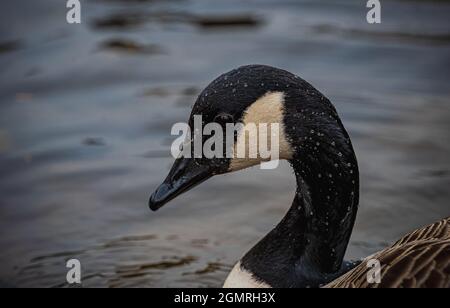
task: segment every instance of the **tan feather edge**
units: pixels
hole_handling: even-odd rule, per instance
[[[433,224],[414,231],[402,238],[393,245],[367,258],[358,266],[344,275],[327,285],[326,288],[410,288],[432,287],[450,288],[450,217]],[[372,259],[376,259],[380,261],[381,267],[381,284],[372,284],[368,283],[367,276],[368,271],[367,262]]]

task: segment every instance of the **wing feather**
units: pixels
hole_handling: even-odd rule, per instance
[[[390,247],[383,250],[366,259],[358,266],[326,286],[328,288],[429,288],[433,287],[446,288],[450,288],[450,217],[436,223],[417,230],[405,236]],[[369,271],[368,262],[372,259],[376,259],[380,262],[381,268],[381,282],[378,284],[369,284],[367,277]]]

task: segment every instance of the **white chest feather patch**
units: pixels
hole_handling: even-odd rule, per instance
[[[239,261],[235,266],[230,273],[223,286],[223,288],[272,288],[268,284],[258,281],[253,277],[251,273],[241,268],[241,264]]]
[[[235,154],[238,152],[237,147],[238,144],[244,144],[247,157],[232,158],[229,171],[235,171],[256,165],[262,162],[271,159],[262,159],[259,146],[260,142],[272,144],[271,134],[265,135],[270,140],[261,140],[261,127],[272,127],[272,124],[276,124],[278,128],[278,133],[276,136],[278,140],[278,159],[288,159],[292,158],[293,152],[285,134],[283,116],[284,118],[284,93],[280,92],[269,92],[249,106],[245,112],[241,123],[246,127],[257,127],[258,142],[249,142],[249,136],[244,132],[239,134],[234,150]],[[256,153],[256,158],[250,156],[250,153]]]

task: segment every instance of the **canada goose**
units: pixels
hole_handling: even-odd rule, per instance
[[[225,282],[224,287],[366,287],[389,286],[395,287],[424,286],[450,287],[450,223],[448,219],[412,233],[391,247],[373,256],[381,262],[381,283],[369,284],[366,280],[367,267],[366,260],[359,263],[347,262],[343,260],[354,224],[359,202],[359,176],[357,160],[349,137],[334,107],[326,97],[304,80],[284,70],[262,65],[252,65],[238,68],[219,77],[202,92],[193,107],[188,126],[193,127],[193,115],[202,115],[203,125],[213,122],[219,123],[222,127],[227,123],[279,123],[279,158],[288,160],[293,167],[297,182],[295,197],[291,207],[282,221],[238,262]],[[167,178],[150,197],[149,206],[155,211],[177,196],[213,176],[243,169],[261,163],[263,158],[177,158]],[[238,134],[234,137],[235,143],[242,136]]]

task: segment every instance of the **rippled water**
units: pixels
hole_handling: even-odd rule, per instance
[[[82,262],[83,286],[121,287],[148,286],[186,286],[201,287],[220,286],[235,261],[281,219],[293,199],[294,179],[287,163],[274,171],[249,170],[215,178],[179,198],[156,214],[146,209],[149,195],[165,176],[172,161],[169,155],[172,123],[186,120],[197,93],[219,74],[243,64],[262,63],[281,67],[298,74],[313,84],[333,101],[353,139],[361,170],[361,207],[348,255],[353,258],[365,256],[387,245],[407,231],[449,215],[450,153],[450,56],[450,3],[446,1],[383,1],[383,25],[368,25],[365,21],[366,7],[361,1],[225,0],[134,1],[114,0],[83,1],[83,25],[65,24],[65,1],[50,0],[32,1],[18,0],[2,3],[0,26],[0,234],[0,286],[65,286],[65,261],[74,256]]]

